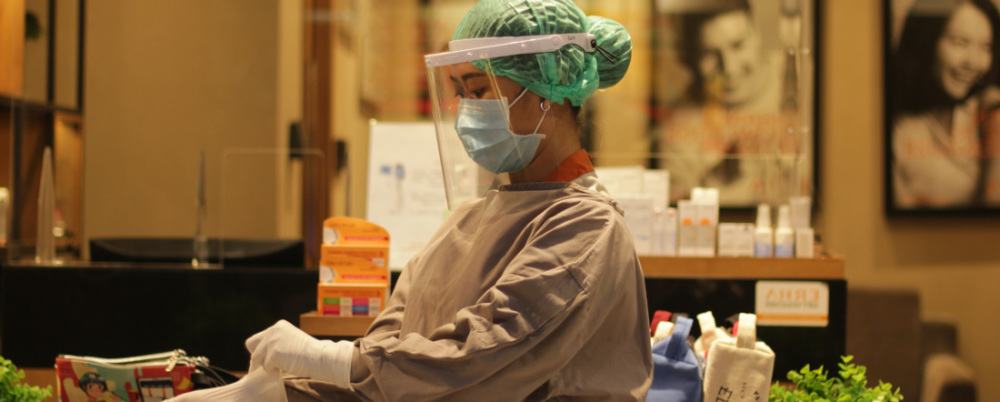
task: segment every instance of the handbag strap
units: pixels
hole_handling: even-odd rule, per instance
[[[741,313],[740,312],[736,343],[738,348],[754,349],[756,341],[756,318],[755,314]]]
[[[668,359],[677,360],[682,360],[687,349],[687,338],[692,326],[693,320],[687,317],[677,316],[673,331],[670,337],[665,354]]]

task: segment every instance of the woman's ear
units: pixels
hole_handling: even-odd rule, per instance
[[[543,111],[548,111],[552,106],[553,102],[547,99],[546,99],[539,97],[541,99],[539,105],[540,110]]]

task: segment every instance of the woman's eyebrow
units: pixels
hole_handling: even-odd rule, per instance
[[[485,76],[485,73],[479,72],[474,72],[470,73],[467,73],[461,76],[462,81],[467,81],[472,78],[475,78]]]

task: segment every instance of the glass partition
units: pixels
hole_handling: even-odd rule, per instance
[[[223,150],[219,198],[218,217],[199,215],[200,226],[209,229],[217,226],[218,231],[208,230],[195,233],[196,251],[199,240],[204,242],[203,252],[208,255],[209,264],[246,267],[250,266],[303,267],[313,260],[318,263],[319,255],[321,222],[308,222],[306,228],[301,220],[303,204],[303,176],[308,170],[326,167],[326,161],[323,153],[315,149],[234,148]],[[217,232],[218,244],[212,244],[213,239],[204,233]],[[315,237],[303,233],[317,233]],[[196,255],[202,262],[204,257]]]

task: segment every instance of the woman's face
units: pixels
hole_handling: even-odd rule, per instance
[[[970,89],[991,69],[993,30],[987,17],[979,10],[971,4],[966,2],[958,6],[948,21],[942,35],[937,44],[937,60],[935,71],[942,87],[953,99],[962,99],[968,96]]]
[[[521,93],[524,88],[505,76],[494,76],[492,80],[490,75],[480,70],[470,63],[463,63],[451,68],[450,77],[457,97],[472,99],[498,99],[502,97],[506,97],[509,107],[511,130],[517,134],[532,134],[543,113],[538,105],[541,98],[529,91],[522,96],[514,105],[510,106]]]

